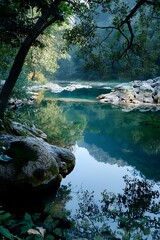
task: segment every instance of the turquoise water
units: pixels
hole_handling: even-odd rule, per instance
[[[44,95],[46,99],[47,98],[55,98],[78,99],[84,99],[93,100],[95,101],[97,96],[101,95],[99,94],[104,94],[110,92],[110,91],[111,90],[100,87],[95,87],[91,88],[84,88],[76,89],[73,91],[69,91],[65,90],[61,92],[57,93],[52,93],[48,91],[46,91]]]
[[[82,130],[82,134],[76,142],[73,151],[76,157],[76,167],[62,182],[62,184],[67,184],[71,182],[73,189],[73,199],[68,204],[68,208],[74,212],[77,206],[77,202],[76,191],[87,189],[91,192],[94,191],[98,200],[100,197],[100,193],[106,188],[109,192],[120,193],[124,187],[124,181],[123,177],[127,175],[131,177],[138,177],[153,180],[158,184],[160,179],[160,112],[143,112],[135,111],[126,113],[122,111],[122,109],[98,103],[81,103],[57,101],[58,106],[62,109],[67,119],[77,125],[81,126]]]
[[[122,109],[98,103],[92,103],[68,102],[58,101],[57,104],[62,110],[68,120],[81,127],[82,135],[78,141],[76,146],[86,149],[93,158],[100,162],[114,164],[121,166],[132,166],[148,178],[160,181],[160,138],[159,140],[160,132],[160,112],[146,112],[144,113],[137,111],[127,113],[122,111]]]
[[[76,152],[82,150],[83,159],[92,157],[99,165],[104,164],[108,164],[112,166],[118,165],[119,169],[127,167],[132,168],[141,175],[151,180],[160,181],[160,111],[155,111],[141,112],[137,110],[126,112],[122,109],[108,104],[101,104],[96,100],[96,96],[110,90],[98,87],[99,88],[85,89],[79,89],[71,92],[65,91],[58,93],[44,92],[44,97],[39,104],[33,107],[29,107],[28,111],[25,110],[25,119],[26,117],[26,113],[29,121],[34,123],[38,127],[39,127],[47,133],[49,140],[53,143],[63,146],[72,146],[76,155]],[[85,150],[89,156],[85,157],[84,155]],[[97,176],[102,174],[97,172]]]
[[[24,109],[24,119],[28,118],[29,123],[33,123],[47,134],[50,142],[54,144],[71,148],[76,158],[76,165],[73,171],[63,179],[61,185],[64,186],[71,184],[71,199],[67,201],[66,207],[74,215],[78,206],[77,192],[87,190],[90,192],[94,191],[94,195],[97,201],[101,198],[101,194],[106,188],[108,192],[118,193],[122,193],[125,186],[124,177],[126,174],[127,176],[142,179],[146,179],[155,183],[155,189],[159,190],[160,178],[160,111],[155,111],[141,112],[137,110],[129,112],[122,111],[124,109],[106,104],[101,104],[96,100],[96,96],[109,90],[107,90],[102,87],[95,88],[89,89],[81,89],[71,92],[65,91],[62,93],[55,93],[45,92],[38,104]],[[145,239],[153,239],[149,237]]]
[[[68,122],[72,122],[74,126],[78,126],[81,130],[81,134],[77,135],[76,144],[74,147],[74,152],[77,159],[77,164],[75,170],[67,177],[64,183],[70,181],[77,186],[86,185],[87,188],[93,191],[96,185],[94,181],[100,181],[98,188],[102,190],[102,189],[107,187],[111,191],[115,192],[121,191],[123,184],[123,176],[126,174],[130,175],[137,174],[145,178],[159,182],[160,178],[160,112],[141,112],[137,110],[130,112],[124,112],[121,108],[115,107],[97,102],[81,102],[81,100],[96,100],[95,98],[100,94],[110,91],[103,88],[103,87],[88,89],[79,89],[72,92],[65,91],[59,94],[44,93],[47,98],[56,97],[57,101],[56,102],[57,106],[60,107]],[[79,98],[79,101],[66,101],[68,98],[72,99]],[[89,182],[93,182],[94,178],[93,188]],[[96,172],[92,165],[96,165]],[[86,172],[86,176],[80,175],[85,172]],[[102,175],[102,169],[106,172]]]

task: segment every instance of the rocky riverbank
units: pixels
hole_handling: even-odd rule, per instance
[[[114,88],[111,92],[107,94],[103,94],[97,97],[98,100],[102,103],[110,103],[114,105],[117,105],[121,107],[126,110],[132,110],[137,109],[144,110],[148,111],[153,109],[157,111],[160,110],[160,77],[158,77],[153,79],[149,79],[145,81],[141,81],[137,80],[126,83],[119,84],[116,86]]]

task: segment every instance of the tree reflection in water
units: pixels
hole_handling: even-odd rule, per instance
[[[160,194],[158,190],[155,190],[154,184],[148,181],[137,179],[139,178],[132,179],[125,175],[125,186],[123,194],[116,194],[108,193],[106,189],[102,194],[102,200],[98,203],[95,202],[94,197],[94,192],[82,191],[78,193],[79,206],[75,216],[72,216],[70,212],[66,208],[66,203],[70,200],[71,192],[71,186],[62,186],[57,193],[56,198],[51,197],[43,210],[39,213],[35,212],[26,213],[17,217],[15,213],[10,214],[2,210],[0,212],[0,236],[3,239],[36,240],[40,239],[49,240],[72,240],[70,239],[78,240],[82,239],[91,240],[116,240],[120,239],[127,240],[151,240],[149,239],[158,240],[160,235],[160,220],[159,216],[160,212],[160,201],[159,203]]]
[[[108,193],[106,189],[102,194],[102,199],[98,205],[94,199],[94,192],[90,193],[87,191],[82,191],[79,195],[79,208],[75,217],[74,216],[75,227],[74,234],[78,237],[83,237],[89,239],[123,239],[127,240],[136,239],[151,239],[158,240],[160,235],[160,220],[159,216],[160,212],[160,204],[159,200],[160,194],[158,190],[154,190],[154,184],[148,181],[142,180],[136,178],[132,179],[125,175],[124,179],[125,183],[125,187],[123,193],[117,195],[110,193]]]

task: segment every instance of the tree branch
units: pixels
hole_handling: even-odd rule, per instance
[[[149,5],[155,5],[154,1],[150,1],[148,0],[145,2]]]
[[[100,45],[109,38],[110,35],[112,34],[113,30],[112,28],[110,31],[104,39],[103,38],[99,44],[100,44]]]
[[[147,0],[141,0],[138,2],[137,3],[131,11],[121,23],[119,27],[121,27],[130,20],[140,7],[146,3],[147,3]]]

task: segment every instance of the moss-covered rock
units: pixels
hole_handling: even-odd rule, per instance
[[[69,149],[64,148],[51,145],[43,139],[37,136],[37,130],[35,136],[33,133],[21,136],[20,137],[19,130],[17,135],[13,134],[14,131],[15,134],[18,130],[13,130],[12,134],[5,133],[0,135],[0,141],[4,149],[1,155],[8,156],[8,158],[0,158],[0,184],[1,190],[4,190],[12,188],[16,188],[33,190],[46,188],[48,186],[56,183],[61,181],[62,177],[69,173],[74,167],[75,163],[75,158]],[[18,129],[23,129],[23,127],[18,124],[14,123],[14,126],[18,126]],[[39,134],[42,134],[41,130]],[[8,128],[11,129],[11,127]]]

